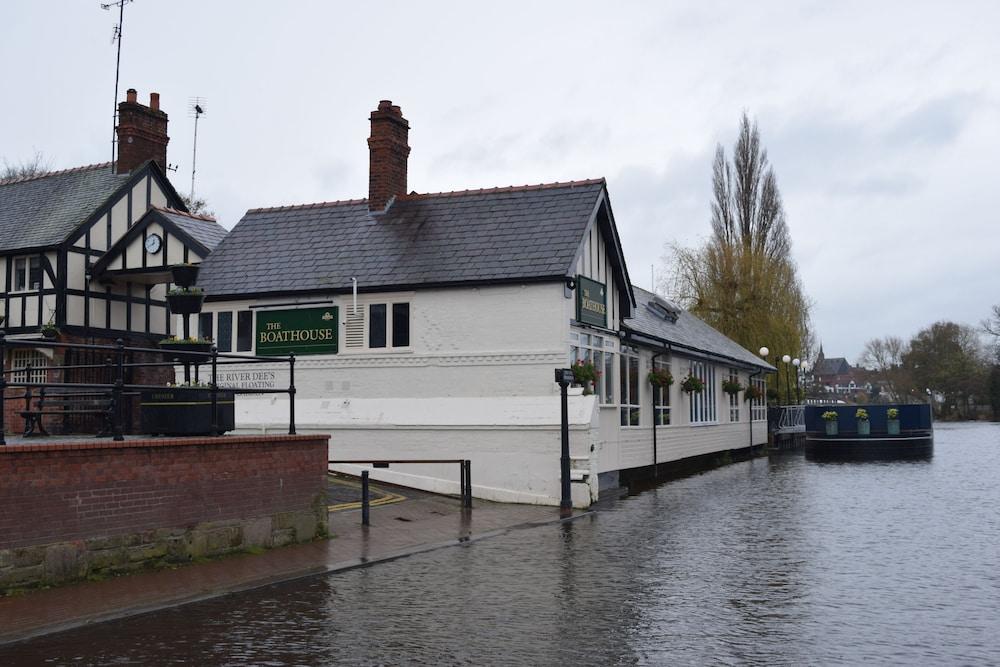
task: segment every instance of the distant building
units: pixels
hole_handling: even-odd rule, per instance
[[[826,358],[821,344],[817,359],[811,372],[810,383],[814,387],[814,391],[852,398],[862,391],[870,397],[874,386],[868,378],[869,372],[859,367],[854,367],[843,357]]]

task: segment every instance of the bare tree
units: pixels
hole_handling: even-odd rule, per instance
[[[12,163],[5,158],[3,160],[3,165],[0,169],[0,181],[25,178],[40,175],[49,172],[50,168],[48,162],[41,152],[36,152],[32,158],[25,160]]]
[[[777,180],[762,146],[757,126],[745,112],[740,120],[740,132],[729,161],[721,144],[717,149],[713,165],[711,217],[712,237],[699,249],[671,247],[672,291],[683,304],[708,323],[752,351],[764,344],[779,354],[787,353],[805,359],[810,359],[813,340],[809,319],[810,304],[804,293],[791,252],[791,243]]]
[[[893,336],[888,336],[882,339],[876,338],[867,342],[859,360],[860,365],[872,371],[874,378],[884,384],[890,401],[897,402],[902,400],[912,387],[912,383],[909,378],[909,373],[903,365],[903,359],[909,351],[909,347],[903,339]]]

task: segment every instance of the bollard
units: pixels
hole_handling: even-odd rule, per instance
[[[465,473],[464,475],[466,488],[465,491],[464,507],[468,509],[472,509],[472,495],[471,472],[471,460],[466,460],[462,463]]]
[[[370,525],[370,505],[369,482],[369,470],[363,470],[361,479],[362,485],[362,523],[365,527]]]

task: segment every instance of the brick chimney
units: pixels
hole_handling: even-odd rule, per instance
[[[407,162],[410,149],[408,142],[409,123],[403,117],[399,106],[392,105],[391,100],[381,100],[377,109],[370,114],[371,135],[368,141],[370,151],[369,210],[373,212],[383,211],[393,196],[405,195],[407,189]]]
[[[118,153],[116,167],[116,172],[120,174],[129,173],[149,159],[155,160],[164,171],[167,165],[166,150],[169,139],[167,135],[168,115],[159,109],[159,93],[151,93],[149,107],[137,103],[137,90],[129,88],[126,94],[126,100],[118,104]]]

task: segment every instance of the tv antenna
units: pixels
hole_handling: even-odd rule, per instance
[[[115,94],[113,112],[112,145],[112,154],[111,158],[112,172],[114,171],[116,137],[119,80],[120,70],[120,62],[123,28],[124,7],[135,0],[117,0],[100,4],[101,8],[106,11],[110,11],[113,7],[119,7],[119,17],[117,25],[113,28],[112,43],[117,42],[116,70],[115,79]]]
[[[199,97],[194,97],[190,99],[190,105],[189,110],[194,119],[194,131],[193,150],[191,180],[190,202],[194,202],[195,192],[196,159],[197,151],[197,133],[199,118],[206,113],[206,99]]]

